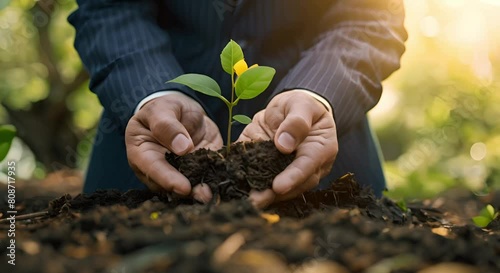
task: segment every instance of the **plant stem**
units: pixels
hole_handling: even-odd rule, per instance
[[[231,136],[232,118],[232,109],[233,107],[231,103],[231,106],[229,108],[229,115],[228,128],[227,141],[227,145],[226,150],[228,155],[230,151],[231,140]]]
[[[228,121],[227,138],[227,144],[226,149],[228,155],[230,151],[231,140],[231,136],[232,118],[232,111],[234,104],[233,105],[234,99],[234,86],[235,88],[234,79],[234,70],[233,73],[231,75],[231,81],[232,85],[231,90],[231,99],[229,107],[228,105],[229,111]]]

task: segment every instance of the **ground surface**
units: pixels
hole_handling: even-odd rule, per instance
[[[408,204],[409,210],[404,212],[390,200],[376,200],[366,190],[360,189],[349,174],[335,184],[330,191],[312,194],[270,208],[264,212],[255,209],[243,200],[215,203],[210,206],[193,204],[188,200],[179,200],[145,191],[132,191],[125,193],[108,191],[86,196],[76,194],[80,187],[79,178],[69,174],[61,174],[42,183],[18,183],[17,196],[18,216],[30,213],[48,211],[47,215],[17,221],[16,233],[17,247],[15,268],[7,264],[7,223],[0,223],[0,272],[111,272],[115,273],[146,272],[361,272],[500,272],[500,230],[498,222],[489,229],[478,229],[470,221],[487,202],[500,207],[500,194],[493,193],[481,198],[463,190],[451,190],[432,200]],[[5,215],[6,200],[1,200],[2,219]]]

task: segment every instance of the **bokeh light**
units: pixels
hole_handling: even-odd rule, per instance
[[[487,153],[487,148],[485,144],[481,142],[477,142],[479,143],[475,143],[471,146],[470,153],[471,158],[477,161],[480,161],[484,159]]]

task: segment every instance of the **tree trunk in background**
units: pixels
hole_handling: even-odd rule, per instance
[[[43,100],[33,103],[28,110],[13,109],[7,105],[3,105],[9,116],[10,122],[18,129],[18,135],[34,153],[36,160],[44,164],[48,171],[52,171],[66,167],[75,168],[77,164],[77,145],[84,135],[73,123],[72,116],[72,111],[68,108],[67,101],[68,96],[89,80],[87,73],[82,69],[71,82],[67,83],[63,81],[60,73],[57,68],[57,59],[54,54],[53,43],[50,39],[49,32],[50,20],[57,1],[49,0],[38,1],[31,11],[32,16],[46,14],[47,22],[43,24],[34,24],[38,30],[38,42],[36,46],[39,54],[39,62],[45,65],[48,71],[49,95]]]
[[[72,123],[72,116],[66,105],[54,105],[44,100],[33,104],[30,110],[26,111],[22,110],[14,110],[6,107],[11,123],[18,129],[18,135],[34,154],[37,161],[41,162],[50,172],[64,167],[75,168],[77,162],[76,153],[79,140],[82,136],[77,133]]]

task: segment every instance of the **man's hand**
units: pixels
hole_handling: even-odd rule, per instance
[[[200,185],[191,191],[191,186],[188,180],[165,160],[165,152],[170,151],[178,155],[183,155],[195,149],[201,148],[218,149],[222,147],[222,140],[217,126],[206,114],[203,109],[197,102],[185,95],[180,94],[171,94],[154,99],[146,104],[130,119],[125,132],[125,140],[128,160],[130,165],[138,177],[150,189],[156,191],[164,190],[171,191],[181,195],[188,195],[192,192],[193,198],[206,203],[212,197],[208,185]]]
[[[252,121],[244,130],[237,141],[244,141],[273,139],[276,147],[283,153],[289,154],[296,150],[296,158],[287,168],[274,179],[272,189],[261,192],[252,192],[249,197],[257,207],[265,207],[275,201],[290,199],[316,187],[322,177],[327,175],[330,171],[338,151],[338,147],[335,122],[331,113],[327,111],[324,105],[310,95],[300,91],[291,90],[280,94],[273,98],[267,107],[255,115]]]

